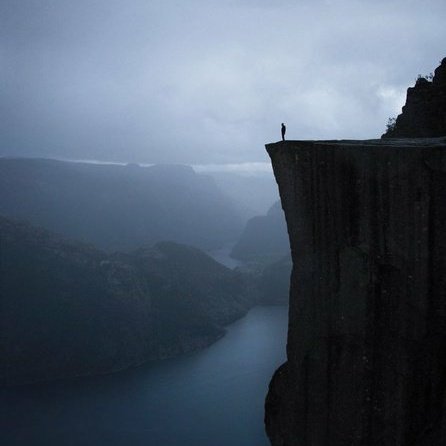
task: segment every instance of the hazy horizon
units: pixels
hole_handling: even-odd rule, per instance
[[[70,1],[4,0],[0,6],[0,71],[1,93],[0,155],[154,163],[173,163],[195,165],[269,162],[263,144],[279,139],[281,122],[287,123],[289,139],[376,138],[384,131],[387,118],[400,113],[407,87],[414,84],[417,75],[431,73],[444,55],[446,4],[439,0],[420,1],[323,0],[310,2],[234,0],[223,2],[196,0],[186,2],[123,0]]]

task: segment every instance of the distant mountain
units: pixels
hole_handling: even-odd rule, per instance
[[[242,230],[242,219],[234,204],[217,186],[211,177],[195,173],[191,167],[175,165],[158,165],[144,168],[134,164],[125,166],[78,163],[41,159],[12,159],[2,158],[0,162],[0,214],[13,218],[22,219],[79,240],[90,243],[107,250],[130,250],[162,240],[172,240],[206,249],[216,248],[237,238]]]
[[[163,288],[161,295],[178,296],[182,303],[186,303],[191,306],[197,311],[204,314],[214,323],[218,325],[225,325],[237,319],[253,305],[253,297],[249,291],[250,284],[245,276],[222,265],[203,252],[196,248],[171,242],[160,242],[151,248],[142,248],[133,252],[129,255],[124,254],[115,256],[132,264],[153,283],[159,283],[168,284],[168,289]]]
[[[197,249],[172,243],[162,243],[130,253],[107,254],[88,245],[68,240],[42,229],[23,223],[0,217],[0,355],[0,384],[13,384],[91,374],[107,373],[139,364],[148,360],[170,357],[206,346],[224,334],[223,325],[243,315],[252,304],[249,284],[243,276],[222,266]]]
[[[257,302],[261,304],[288,304],[290,277],[292,266],[287,228],[280,201],[277,201],[268,211],[266,215],[254,217],[248,221],[242,234],[230,255],[234,258],[244,262],[237,270],[251,277],[256,285]]]
[[[291,255],[288,254],[276,262],[265,266],[258,279],[258,302],[264,304],[287,305],[289,301],[289,296],[290,280],[292,268],[292,262]]]
[[[273,204],[280,199],[275,179],[272,172],[261,173],[249,175],[235,172],[210,172],[208,173],[216,182],[219,188],[227,195],[228,195],[235,204],[239,212],[245,221],[257,215],[264,215]]]
[[[233,248],[231,255],[234,258],[246,261],[252,261],[270,263],[277,261],[289,253],[290,249],[286,225],[284,215],[279,200],[269,210],[267,214],[263,216],[256,216],[249,220],[240,238]]]

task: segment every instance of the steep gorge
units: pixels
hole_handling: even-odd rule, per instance
[[[223,336],[227,324],[243,316],[254,303],[251,282],[243,275],[224,267],[198,249],[172,242],[160,242],[151,247],[145,246],[129,253],[107,253],[89,245],[68,239],[39,227],[0,216],[0,378],[0,386],[108,373],[139,365],[144,362],[172,357],[204,348]]]
[[[266,404],[266,429],[273,446],[379,446],[430,446],[446,444],[446,138],[352,141],[289,141],[266,145],[271,158],[286,218],[292,253],[293,269],[291,280],[287,362],[277,370],[271,382]]]

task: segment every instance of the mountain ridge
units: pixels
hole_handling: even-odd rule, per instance
[[[251,285],[245,277],[219,264],[198,249],[171,242],[164,242],[129,253],[107,253],[87,244],[71,240],[42,228],[0,216],[0,323],[2,330],[0,349],[2,360],[0,367],[0,384],[9,385],[111,372],[138,365],[149,360],[156,360],[179,355],[205,347],[223,336],[225,325],[244,315],[253,304]]]
[[[234,205],[217,186],[210,176],[198,174],[189,166],[155,166],[145,167],[130,165],[104,165],[68,162],[44,159],[32,159],[2,158],[0,162],[0,214],[12,218],[26,220],[72,238],[88,242],[108,251],[136,249],[143,244],[151,244],[163,240],[172,240],[206,249],[218,247],[236,238],[242,229],[242,221]]]

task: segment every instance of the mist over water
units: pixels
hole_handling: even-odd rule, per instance
[[[267,446],[263,420],[263,408],[268,385],[275,369],[285,360],[287,308],[255,305],[288,303],[291,262],[287,232],[276,183],[264,144],[280,139],[280,122],[287,123],[287,139],[378,138],[389,116],[397,116],[416,74],[427,75],[444,54],[446,1],[409,2],[402,0],[278,0],[182,1],[111,0],[1,0],[0,9],[0,349],[0,446]],[[42,383],[11,388],[1,387],[31,382]],[[124,373],[99,375],[128,368]]]
[[[256,307],[260,304],[284,305],[288,296],[289,265],[280,261],[288,251],[275,243],[277,231],[286,236],[280,215],[277,188],[271,171],[264,166],[192,167],[184,165],[150,165],[64,161],[8,157],[0,159],[0,263],[2,327],[5,360],[0,364],[0,382],[7,385],[36,384],[0,390],[1,445],[84,445],[259,446],[267,444],[263,423],[265,395],[274,370],[284,361],[287,324],[286,307]],[[145,366],[112,375],[103,374],[147,362]],[[70,381],[72,376],[97,376]],[[264,245],[269,240],[260,254],[254,247]],[[258,230],[249,231],[250,220]],[[246,244],[246,231],[251,235]]]
[[[269,381],[274,370],[284,361],[287,324],[287,308],[274,306],[253,308],[246,317],[229,326],[227,335],[209,348],[190,356],[151,364],[116,374],[61,382],[46,383],[0,390],[0,418],[2,445],[13,446],[80,446],[265,446],[269,444],[264,432],[263,407]]]

